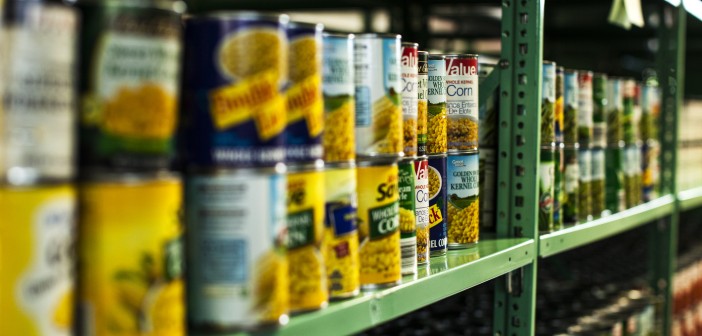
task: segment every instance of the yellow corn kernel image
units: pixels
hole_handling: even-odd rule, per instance
[[[361,246],[360,252],[361,266],[360,275],[362,284],[379,284],[393,282],[397,281],[401,279],[400,231],[397,231],[383,238],[375,240],[366,240]]]
[[[74,295],[73,291],[68,291],[63,294],[54,309],[52,321],[55,326],[61,329],[65,329],[67,330],[71,328],[73,319],[73,311]]]
[[[332,227],[326,230],[325,257],[326,272],[330,296],[332,298],[342,298],[351,296],[357,293],[360,285],[359,270],[359,255],[358,236],[356,232],[350,233],[337,238]]]
[[[447,148],[447,128],[446,111],[444,107],[441,113],[431,116],[428,122],[428,131],[427,148],[427,152],[431,154],[442,153],[446,152]]]
[[[403,128],[402,111],[400,106],[388,97],[384,96],[373,104],[373,119],[372,123],[373,127],[372,132],[374,136],[373,141],[373,147],[378,153],[385,154],[394,154],[403,152],[403,140],[402,136]]]
[[[416,232],[417,246],[417,260],[420,264],[428,261],[429,236],[429,229],[428,225],[423,227],[418,227]]]
[[[150,324],[146,329],[150,331],[152,336],[158,336],[185,335],[185,323],[182,319],[185,314],[185,307],[182,303],[184,299],[185,291],[183,281],[178,280],[165,283],[162,283],[157,286],[152,288],[147,299],[148,313]]]
[[[403,131],[404,151],[406,156],[413,156],[417,154],[417,120],[413,119],[405,119],[403,122]]]
[[[400,231],[407,233],[414,233],[416,230],[416,226],[415,215],[414,211],[400,207],[399,209],[400,219]]]
[[[325,131],[323,134],[324,161],[328,162],[351,161],[355,159],[355,111],[353,98],[332,111],[325,113]]]
[[[326,274],[324,271],[323,258],[315,245],[309,245],[288,251],[290,310],[296,312],[318,309],[324,307],[328,300],[328,288],[326,282]]]
[[[303,38],[298,38],[290,43],[289,52],[289,65],[288,69],[290,81],[294,83],[301,81],[309,76],[316,75],[321,73],[321,52],[319,42],[313,37],[305,37]]]
[[[427,101],[419,100],[418,105],[417,131],[418,134],[427,134],[427,125],[428,121],[427,119],[428,105]]]
[[[447,229],[448,243],[457,243],[461,244],[474,243],[478,241],[479,229],[479,200],[476,199],[468,206],[462,209],[453,205],[453,203],[449,201],[447,206],[448,208],[448,216]]]
[[[170,138],[174,133],[177,122],[177,106],[175,97],[158,84],[152,83],[147,83],[137,87],[120,87],[116,94],[104,103],[101,119],[102,129],[114,135],[140,139],[163,139]]]
[[[224,73],[235,78],[242,79],[268,70],[272,70],[277,74],[279,78],[285,78],[287,75],[287,47],[284,39],[278,30],[265,29],[253,29],[237,33],[229,37],[221,44],[219,52],[219,61],[220,67]]]
[[[440,191],[441,185],[441,178],[438,174],[435,169],[430,168],[429,171],[429,198],[431,199],[435,197]]]
[[[253,304],[252,309],[262,322],[278,323],[278,318],[289,311],[289,299],[288,262],[285,256],[274,251],[268,251],[258,259],[254,270],[253,279]]]
[[[477,148],[478,138],[478,123],[469,118],[460,118],[458,119],[449,119],[447,129],[449,146],[453,149],[465,150]]]

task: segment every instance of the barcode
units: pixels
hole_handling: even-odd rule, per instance
[[[417,261],[416,260],[417,256],[416,237],[407,238],[401,239],[400,245],[401,249],[401,268],[403,274],[413,274],[416,270]]]

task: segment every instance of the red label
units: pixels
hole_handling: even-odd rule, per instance
[[[478,62],[477,58],[446,58],[446,76],[477,76],[478,72],[477,70],[478,66]]]
[[[402,50],[401,65],[404,67],[417,67],[418,61],[418,52],[416,47],[412,46],[402,46]]]

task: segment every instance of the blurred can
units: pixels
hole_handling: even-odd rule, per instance
[[[641,86],[641,118],[639,124],[641,138],[643,141],[656,140],[658,139],[658,131],[657,122],[660,111],[660,91],[656,83],[647,82]]]
[[[113,171],[151,171],[167,169],[175,155],[175,137],[178,118],[182,39],[182,27],[181,16],[185,5],[180,1],[119,2],[77,1],[78,6],[82,12],[81,63],[80,70],[81,110],[79,119],[80,135],[80,163],[82,167]],[[202,64],[199,62],[186,62],[185,64]],[[183,82],[190,83],[193,78],[188,78]],[[193,39],[185,37],[189,43]],[[194,107],[186,104],[186,109]]]
[[[495,92],[491,93],[485,101],[480,101],[479,116],[479,124],[478,128],[479,132],[479,146],[481,149],[486,148],[493,148],[497,147],[498,131],[499,97],[496,93],[500,91],[496,89]],[[491,74],[495,67],[495,64],[484,63],[480,63],[479,77],[481,81],[486,79]]]
[[[428,58],[428,95],[428,129],[427,152],[429,155],[446,153],[447,149],[447,101],[445,85],[446,83],[446,63],[445,56],[431,54]]]
[[[479,150],[479,194],[481,199],[479,203],[479,215],[480,231],[485,232],[496,233],[496,218],[495,218],[497,199],[497,163],[496,150],[492,148],[486,148],[484,147]]]
[[[605,164],[606,168],[605,177],[605,206],[611,213],[615,213],[625,209],[624,173],[623,168],[623,158],[624,150],[623,145],[610,145],[605,150]]]
[[[479,87],[478,64],[478,55],[457,54],[455,55],[445,55],[446,76],[445,81],[448,122],[447,127],[448,151],[453,152],[467,150],[476,150],[478,146],[478,120],[479,112],[478,93]]]
[[[429,167],[428,182],[429,180],[429,216],[430,238],[430,256],[436,256],[445,255],[447,251],[447,190],[446,182],[447,166],[447,155],[442,154],[438,155],[430,155],[428,159]]]
[[[563,143],[564,139],[563,137],[564,119],[564,95],[565,87],[564,80],[565,82],[564,68],[559,65],[556,69],[556,76],[555,99],[556,99],[554,113],[554,125],[555,141],[558,143]]]
[[[187,276],[188,322],[191,332],[211,332],[255,329],[262,326],[287,323],[289,307],[288,264],[285,255],[285,191],[286,185],[285,166],[262,169],[212,170],[192,171],[186,178],[185,197]]]
[[[554,227],[553,220],[553,207],[555,176],[555,148],[554,144],[549,146],[542,146],[540,150],[540,162],[538,168],[539,204],[539,231],[546,232],[553,231]]]
[[[604,148],[596,147],[591,150],[591,155],[592,161],[591,165],[592,169],[590,186],[591,192],[591,212],[594,218],[598,218],[602,215],[606,208],[606,159]]]
[[[639,144],[629,144],[624,149],[624,154],[622,164],[624,175],[625,204],[627,209],[640,204],[642,199],[641,194],[642,190],[641,175],[641,158],[640,154],[641,150]]]
[[[398,167],[398,186],[399,208],[400,234],[400,242],[402,266],[402,274],[407,275],[416,274],[417,266],[417,247],[416,202],[415,198],[416,182],[414,159],[410,158],[406,158],[399,162]]]
[[[479,238],[479,205],[480,201],[479,186],[479,154],[473,150],[472,152],[456,153],[449,154],[447,161],[446,185],[447,193],[447,227],[448,249],[459,249],[471,247],[477,243]]]
[[[357,156],[368,158],[397,158],[402,156],[404,147],[402,134],[403,128],[401,99],[402,87],[400,62],[401,58],[401,35],[389,34],[361,34],[356,36],[354,47],[356,118],[356,146]]]
[[[607,144],[607,118],[606,116],[609,103],[607,99],[607,86],[608,80],[607,75],[599,73],[593,75],[592,83],[593,111],[593,121],[592,144],[595,147],[599,147],[604,148]]]
[[[553,210],[553,226],[554,230],[559,230],[563,228],[563,208],[562,206],[564,198],[565,188],[565,181],[564,174],[565,170],[564,149],[565,147],[563,143],[556,144],[554,155],[554,187]]]
[[[579,154],[579,146],[573,146],[565,145],[564,152],[564,190],[562,206],[563,212],[563,220],[564,224],[569,225],[577,224],[579,216],[579,199],[580,195],[579,186],[580,170],[578,154]]]
[[[591,71],[578,71],[578,111],[577,115],[578,141],[580,145],[588,147],[592,144],[593,132],[593,74]]]
[[[578,137],[579,115],[579,97],[578,72],[574,70],[566,69],[564,76],[564,112],[563,116],[564,120],[563,125],[563,130],[564,142],[567,146],[577,144],[579,139]]]
[[[623,97],[623,111],[621,119],[622,136],[626,145],[631,145],[637,143],[637,132],[634,120],[634,112],[636,101],[636,82],[632,79],[625,79],[623,83],[622,93]]]
[[[544,61],[542,65],[542,89],[541,124],[541,143],[544,145],[550,145],[556,141],[555,134],[555,116],[556,94],[556,62]]]
[[[648,202],[658,197],[658,193],[659,167],[660,145],[658,141],[654,140],[649,140],[642,143],[641,151],[642,163],[641,161],[642,181],[642,202]]]
[[[418,44],[411,42],[402,42],[401,62],[402,98],[403,131],[404,154],[407,156],[416,156],[418,143]]]
[[[422,156],[414,160],[415,184],[415,208],[417,252],[417,263],[420,265],[427,263],[429,259],[429,176],[428,178],[429,170],[428,157]]]
[[[78,38],[79,19],[75,9],[61,4],[44,1],[11,1],[6,6],[3,25],[3,55],[0,66],[3,70],[1,75],[4,97],[0,111],[0,182],[6,182],[11,185],[29,185],[47,182],[66,182],[75,176],[75,158],[76,86],[77,81],[75,69],[77,65],[76,49]]]
[[[418,79],[417,94],[418,98],[417,119],[417,155],[422,156],[427,154],[428,127],[427,126],[428,121],[427,117],[428,107],[428,51],[418,51]]]
[[[322,92],[322,56],[323,42],[322,37],[323,25],[292,22],[286,28],[288,43],[288,70],[290,85],[286,92],[287,113],[285,133],[285,161],[290,164],[307,163],[322,159],[323,154],[322,137],[325,125],[324,104]]]
[[[322,137],[324,156],[324,161],[328,163],[337,162],[349,162],[355,160],[355,108],[354,63],[353,34],[344,34],[340,35],[324,34],[323,63],[322,70],[323,76],[322,85],[324,98],[325,128]]]
[[[0,256],[2,256],[0,279],[0,309],[3,321],[0,325],[0,335],[71,335],[73,331],[73,318],[75,282],[74,274],[75,264],[74,258],[76,195],[75,189],[69,185],[18,188],[0,188],[0,212],[2,216],[0,223]]]
[[[578,195],[578,218],[580,222],[586,222],[592,219],[592,199],[591,195],[592,167],[592,151],[586,146],[581,146],[578,151],[579,180]]]
[[[612,145],[617,146],[623,140],[622,127],[623,109],[624,111],[622,80],[617,78],[610,78],[607,84],[607,114],[606,112],[607,142],[608,146]]]

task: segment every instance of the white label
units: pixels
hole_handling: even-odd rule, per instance
[[[469,63],[476,63],[477,61],[472,59],[446,58],[446,90],[447,112],[449,118],[454,117],[468,117],[476,121],[478,120],[478,87],[479,79],[476,65]]]
[[[428,84],[427,88],[428,94],[428,100],[429,104],[440,104],[446,102],[445,83],[446,79],[445,60],[441,59],[428,59]]]
[[[409,238],[402,238],[400,242],[401,256],[401,271],[403,275],[407,275],[416,274],[417,270],[417,248],[416,237],[411,237]]]
[[[403,48],[401,63],[402,97],[402,109],[405,119],[416,119],[418,114],[418,96],[417,92],[418,88],[418,63],[416,47],[413,51],[411,49],[407,51]]]
[[[544,63],[543,66],[542,91],[542,95],[543,99],[551,102],[555,102],[556,90],[556,85],[555,81],[556,77],[556,68],[555,64],[551,63]]]
[[[592,173],[591,178],[593,181],[604,180],[606,176],[605,157],[604,150],[600,149],[592,150]]]
[[[578,151],[578,155],[579,173],[580,173],[579,180],[581,182],[590,182],[592,179],[591,175],[592,171],[592,160],[591,151],[587,149],[582,149]]]
[[[547,161],[539,163],[539,181],[542,192],[548,192],[553,193],[553,185],[555,177],[555,165],[553,161]]]
[[[323,90],[325,96],[353,96],[355,92],[353,74],[354,74],[353,51],[353,40],[348,38],[329,37],[325,37],[323,44],[323,66],[322,70],[323,76]]]
[[[579,165],[575,163],[566,164],[564,178],[565,176],[565,193],[574,193],[578,187],[579,183],[580,174],[579,173]]]
[[[578,96],[578,123],[579,127],[587,127],[589,128],[593,126],[593,105],[592,78],[590,75],[589,80],[582,80],[582,78],[579,79]]]
[[[641,165],[639,151],[638,147],[634,146],[630,146],[624,149],[624,158],[622,164],[623,171],[626,176],[636,176],[641,170],[640,163]]]

